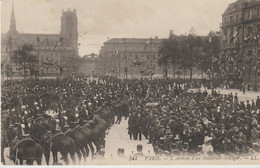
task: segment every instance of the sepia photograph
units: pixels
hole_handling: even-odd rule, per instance
[[[260,0],[2,0],[1,5],[1,166],[32,165],[145,165],[260,165]]]

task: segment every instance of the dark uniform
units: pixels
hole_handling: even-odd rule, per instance
[[[136,114],[139,115],[135,118],[134,133],[134,139],[137,140],[138,136],[140,141],[142,140],[142,133],[143,119],[140,114]]]
[[[134,124],[134,119],[132,114],[129,115],[128,126],[128,133],[131,141],[132,140],[133,132],[134,134],[134,130],[135,124],[134,126],[135,122]]]

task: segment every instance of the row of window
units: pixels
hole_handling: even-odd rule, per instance
[[[240,13],[235,13],[237,14],[232,14],[228,17],[229,16],[225,16],[224,21],[225,23],[232,22],[230,23],[234,22],[238,22],[239,21],[241,17]]]
[[[260,7],[254,7],[256,8],[249,9],[245,11],[244,15],[244,19],[249,20],[247,19],[251,19],[255,17],[260,17]],[[224,18],[224,22],[227,23],[238,22],[241,18],[241,14],[239,13],[233,13],[235,14],[231,14],[230,16],[225,16]]]
[[[260,17],[260,7],[254,7],[256,8],[252,8],[245,11],[244,16],[245,19],[252,19],[254,17]]]
[[[121,57],[119,58],[124,58],[125,56],[130,59],[132,58],[139,59],[147,58],[149,60],[152,58],[154,61],[156,59],[156,55],[158,54],[125,54],[127,55],[124,54],[119,56]],[[111,55],[110,53],[110,56],[118,56],[116,55]]]

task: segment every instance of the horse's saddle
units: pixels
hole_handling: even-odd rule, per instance
[[[72,129],[72,131],[76,131],[82,127],[79,125],[78,125]]]
[[[61,135],[65,135],[64,134],[63,132],[58,132],[60,133],[57,133],[54,135],[50,137],[49,141],[51,141],[55,138]]]
[[[69,129],[64,132],[65,135],[67,135],[73,131],[70,127]]]
[[[28,137],[26,138],[24,138],[19,141],[15,144],[13,148],[15,149],[21,144],[26,143],[30,143],[34,144],[35,142],[32,138]]]

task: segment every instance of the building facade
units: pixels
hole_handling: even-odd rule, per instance
[[[37,57],[38,65],[36,70],[40,76],[57,76],[61,75],[64,76],[74,70],[75,67],[71,67],[70,60],[78,57],[78,25],[76,10],[71,11],[70,9],[67,11],[62,11],[61,22],[61,29],[60,34],[23,34],[19,33],[16,29],[16,25],[14,7],[12,7],[11,21],[9,31],[6,33],[2,33],[1,44],[2,49],[1,54],[2,76],[13,77],[19,77],[24,76],[27,71],[25,72],[21,69],[20,65],[16,64],[13,59],[14,51],[20,47],[25,44],[33,46],[33,54]],[[28,76],[31,74],[27,74]]]
[[[149,39],[149,38],[145,39],[137,38],[114,38],[109,40],[105,42],[100,51],[100,57],[99,66],[104,68],[99,68],[98,72],[108,75],[124,78],[134,77],[149,76],[157,74],[162,74],[162,71],[157,62],[158,58],[158,52],[160,48],[162,39],[154,38]]]
[[[235,83],[239,84],[238,88],[244,87],[248,90],[260,90],[260,0],[237,0],[237,1],[229,5],[222,16],[222,23],[221,27],[222,31],[221,50],[221,69],[223,76],[228,83]]]
[[[99,58],[97,54],[91,53],[93,54],[88,55],[85,55],[85,56],[81,58],[80,64],[79,73],[86,75],[92,75],[92,76],[97,74],[98,72]]]

